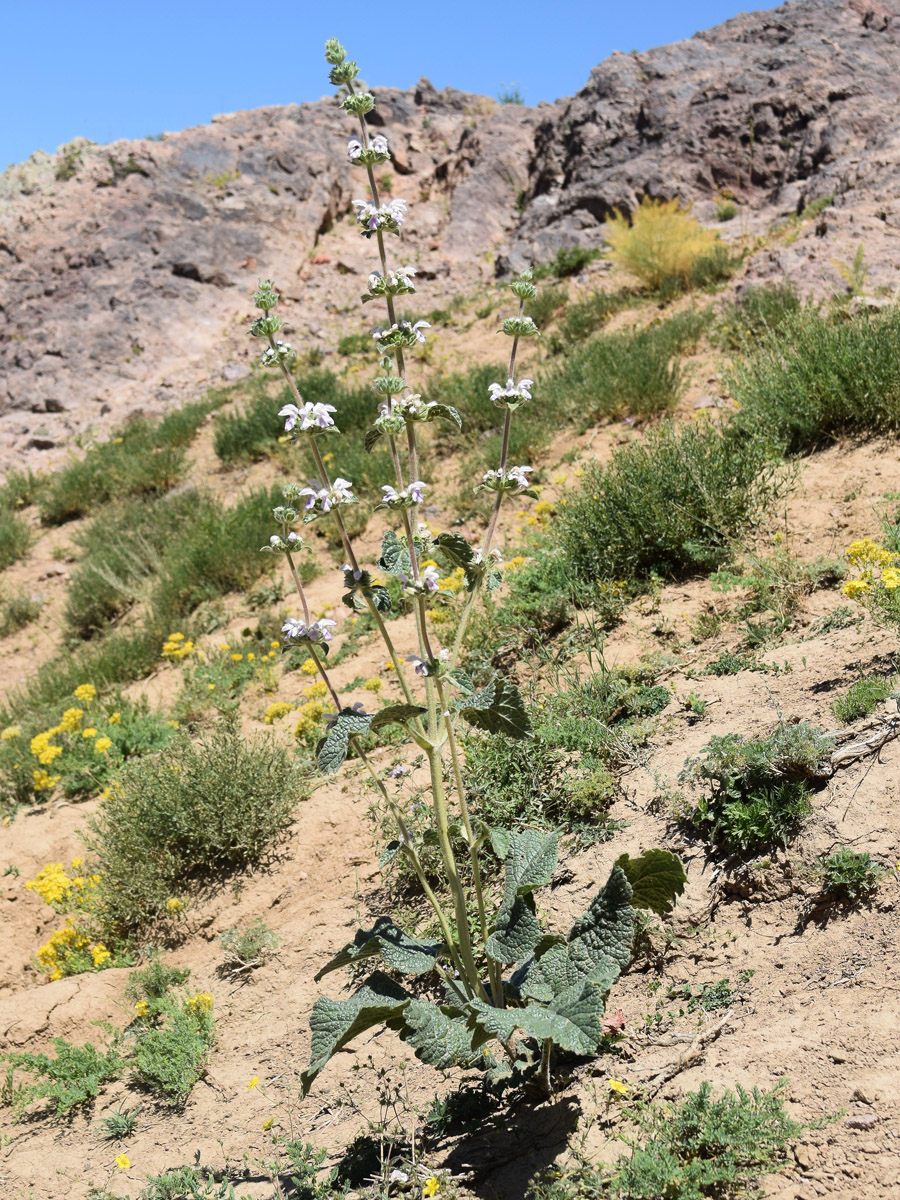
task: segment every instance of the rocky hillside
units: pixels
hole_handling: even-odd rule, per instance
[[[801,0],[771,12],[743,15],[689,39],[639,55],[616,53],[593,69],[586,87],[573,98],[530,110],[447,89],[439,93],[424,79],[410,92],[379,91],[379,115],[392,130],[393,190],[413,206],[406,251],[425,277],[444,276],[447,290],[464,290],[498,270],[545,258],[560,246],[601,241],[604,221],[614,206],[630,210],[643,195],[691,198],[703,218],[713,220],[715,194],[726,189],[744,204],[743,229],[762,229],[817,197],[835,196],[813,234],[757,257],[750,272],[761,277],[791,276],[806,290],[832,290],[836,277],[830,259],[848,260],[862,240],[870,262],[869,286],[892,285],[898,262],[900,142],[894,117],[900,88],[900,7],[875,0]],[[344,217],[354,193],[349,165],[333,152],[346,128],[339,111],[327,100],[223,115],[204,127],[100,147],[79,141],[9,169],[0,179],[0,464],[54,462],[76,433],[105,430],[137,407],[156,412],[215,382],[241,374],[248,292],[260,273],[275,275],[286,289],[295,330],[328,353],[341,319],[343,276],[367,270],[363,248],[348,239],[346,260],[316,271],[316,241]]]

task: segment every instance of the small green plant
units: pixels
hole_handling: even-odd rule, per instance
[[[219,940],[223,949],[223,968],[228,974],[237,975],[251,971],[263,965],[272,955],[281,941],[280,937],[266,925],[262,918],[258,918],[245,928],[233,926],[219,934]]]
[[[60,1037],[53,1039],[54,1055],[26,1053],[12,1053],[5,1056],[7,1072],[2,1094],[3,1102],[12,1107],[14,1120],[18,1120],[29,1106],[37,1102],[50,1106],[54,1115],[60,1117],[89,1104],[95,1099],[104,1083],[119,1076],[126,1065],[115,1042],[105,1050],[100,1050],[92,1042],[77,1046]],[[30,1082],[18,1083],[16,1072],[24,1074]]]
[[[132,1108],[121,1108],[101,1121],[103,1129],[102,1136],[104,1140],[113,1141],[127,1140],[135,1131],[140,1110],[137,1106]]]
[[[0,600],[0,637],[5,637],[20,630],[37,618],[43,608],[43,600],[38,596],[24,590],[20,590]]]
[[[610,258],[637,278],[648,288],[656,290],[670,277],[677,278],[685,288],[690,286],[692,269],[701,258],[711,254],[717,240],[715,232],[704,229],[690,213],[690,205],[683,208],[677,198],[667,201],[656,201],[646,195],[629,218],[616,210],[607,223],[607,240],[611,247]]]
[[[137,1082],[162,1098],[177,1103],[184,1101],[194,1085],[203,1075],[215,1035],[212,996],[206,992],[190,996],[175,997],[165,996],[152,1014],[140,1015],[132,1025],[135,1036],[135,1048],[130,1064]]]
[[[708,706],[706,701],[701,698],[694,692],[690,692],[683,702],[685,708],[687,712],[688,720],[693,724],[703,719],[706,715]]]
[[[828,855],[820,857],[822,896],[848,904],[855,904],[867,898],[876,890],[883,871],[868,852],[858,852],[849,847],[840,847]]]
[[[716,198],[716,213],[717,219],[721,222],[727,222],[734,219],[737,215],[738,211],[738,207],[730,197],[720,193]]]
[[[804,722],[797,724],[779,724],[773,733],[756,739],[733,734],[712,738],[699,758],[687,760],[679,778],[701,793],[694,804],[683,813],[684,822],[712,846],[730,853],[753,853],[775,844],[784,845],[810,810],[811,784],[827,776],[832,740]]]
[[[168,902],[210,880],[256,862],[282,830],[304,790],[298,770],[288,752],[264,737],[244,738],[234,720],[223,719],[195,743],[181,736],[167,751],[142,761],[140,770],[126,766],[95,816],[89,819],[86,841],[102,875],[100,912],[111,937],[122,939],[158,920],[165,920],[172,909]]]
[[[238,1200],[233,1184],[228,1178],[218,1178],[216,1172],[194,1165],[185,1165],[161,1174],[147,1177],[147,1183],[140,1193],[139,1200]],[[301,1192],[297,1200],[308,1200]],[[240,1200],[249,1200],[245,1193]]]
[[[831,710],[837,719],[843,723],[848,724],[869,715],[879,704],[897,691],[897,681],[895,677],[887,676],[870,675],[862,677],[855,681],[844,695],[836,698],[831,705]]]
[[[667,422],[650,431],[642,442],[617,451],[608,465],[590,465],[579,492],[571,496],[557,518],[558,532],[569,567],[580,581],[646,579],[653,574],[671,576],[707,571],[730,559],[735,538],[762,515],[784,488],[784,475],[764,442],[741,434],[730,424],[722,428],[710,422],[679,428]]]
[[[900,310],[895,305],[878,314],[862,314],[842,320],[826,316],[811,308],[803,308],[784,320],[777,331],[762,335],[753,351],[736,363],[729,374],[730,391],[741,407],[736,419],[749,436],[757,437],[764,432],[791,453],[804,453],[847,436],[868,437],[900,430],[900,361],[895,350],[900,333]]]
[[[0,571],[25,556],[30,547],[32,538],[30,525],[24,516],[10,508],[0,506]]]
[[[612,1165],[581,1163],[571,1170],[535,1182],[528,1194],[530,1200],[690,1200],[734,1200],[758,1193],[753,1188],[761,1176],[786,1166],[788,1147],[804,1133],[806,1127],[790,1119],[783,1109],[783,1084],[768,1092],[737,1087],[735,1092],[725,1091],[719,1099],[713,1099],[712,1085],[706,1082],[674,1105],[641,1105],[634,1114],[641,1138],[628,1141],[632,1153]]]
[[[524,93],[516,82],[509,84],[501,83],[497,96],[498,102],[502,105],[525,105]]]
[[[596,248],[573,245],[569,247],[559,247],[552,259],[547,262],[535,266],[533,270],[533,278],[539,280],[552,276],[561,279],[580,274],[591,262],[601,256],[602,251]]]
[[[860,241],[851,263],[845,263],[835,259],[830,260],[845,284],[848,295],[852,297],[862,295],[865,290],[869,269],[865,259],[864,245]]]
[[[85,148],[91,144],[88,140],[79,138],[60,148],[60,156],[56,164],[54,175],[57,181],[66,182],[75,176],[81,164]]]
[[[693,1013],[697,1011],[710,1012],[729,1007],[739,1000],[743,998],[750,980],[754,974],[753,969],[740,971],[736,983],[727,978],[712,983],[697,985],[684,984],[670,986],[666,991],[666,1000],[683,1002],[688,1013]]]
[[[132,1007],[145,1004],[150,1011],[167,997],[171,989],[183,987],[190,975],[190,969],[172,967],[166,964],[157,956],[147,966],[131,972],[125,990],[125,999]]]
[[[339,339],[337,347],[338,355],[349,356],[360,354],[365,354],[371,351],[372,343],[371,335],[364,333],[355,333],[343,337]],[[276,423],[280,433],[280,422]]]
[[[715,338],[718,344],[728,350],[739,351],[749,347],[768,333],[780,329],[791,316],[800,311],[802,306],[799,294],[791,282],[773,284],[751,285],[743,289],[735,302],[727,304],[722,308],[715,330]]]

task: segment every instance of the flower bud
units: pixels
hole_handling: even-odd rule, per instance
[[[358,74],[358,66],[356,62],[348,60],[347,60],[333,66],[329,74],[329,80],[335,86],[339,86],[349,84]]]
[[[384,376],[373,379],[373,385],[377,393],[384,395],[395,395],[401,393],[406,386],[403,379],[398,376]]]
[[[279,297],[272,280],[268,279],[259,281],[258,289],[253,295],[252,299],[255,307],[267,311],[274,308],[278,304]]]
[[[334,65],[341,64],[346,58],[346,51],[343,45],[335,38],[330,38],[326,40],[325,49],[325,57],[327,62]]]
[[[519,298],[524,300],[536,298],[537,293],[537,289],[534,284],[526,280],[520,278],[509,285],[512,292]]]
[[[283,323],[280,317],[273,315],[258,318],[251,324],[250,331],[250,336],[265,338],[272,336],[279,331]]]
[[[363,116],[370,112],[374,109],[375,105],[374,97],[368,92],[350,94],[342,99],[341,106],[347,113],[357,116]]]
[[[287,506],[280,506],[273,509],[273,517],[279,524],[291,525],[297,520],[299,515],[297,511],[291,507]]]
[[[517,317],[509,318],[504,321],[502,327],[502,332],[509,336],[522,337],[530,337],[539,335],[540,331],[533,320],[530,316]]]

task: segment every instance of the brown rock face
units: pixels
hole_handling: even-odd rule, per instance
[[[832,193],[840,203],[877,202],[881,222],[894,227],[900,220],[900,159],[896,115],[900,76],[900,5],[873,0],[804,0],[767,12],[741,15],[695,37],[638,55],[615,53],[593,70],[586,87],[570,100],[558,102],[539,124],[526,204],[511,256],[513,267],[534,255],[545,258],[560,245],[600,241],[602,224],[614,208],[630,212],[644,196],[710,201],[718,189],[728,189],[755,209],[791,214],[816,197]]]

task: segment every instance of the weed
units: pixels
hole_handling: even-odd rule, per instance
[[[0,600],[0,637],[8,636],[18,631],[36,619],[43,608],[43,601],[38,595],[20,590]]]
[[[735,537],[760,517],[781,490],[783,478],[766,445],[728,426],[723,429],[709,422],[680,428],[668,423],[650,431],[644,441],[616,452],[608,466],[590,465],[580,492],[569,497],[558,518],[559,536],[568,565],[578,578],[588,584],[597,579],[646,579],[652,574],[675,576],[714,568],[730,557]]]
[[[718,635],[722,625],[722,617],[714,611],[700,611],[693,620],[690,627],[691,635],[691,641],[695,644],[699,644]]]
[[[135,1048],[131,1064],[136,1081],[150,1091],[172,1102],[179,1103],[186,1099],[195,1083],[202,1077],[215,1034],[215,1027],[212,1014],[212,998],[207,992],[192,996],[163,998],[153,1016],[141,1017],[132,1025],[135,1035]]]
[[[747,555],[739,571],[723,568],[709,577],[713,591],[744,590],[745,595],[735,614],[744,619],[763,612],[772,613],[772,622],[768,625],[746,623],[748,641],[754,645],[762,644],[771,636],[780,634],[791,625],[803,597],[840,581],[847,571],[841,560],[819,558],[807,563],[800,562],[786,547],[779,546],[767,555]]]
[[[564,314],[559,322],[558,331],[563,343],[571,344],[583,341],[599,330],[617,312],[632,305],[635,299],[633,289],[624,288],[613,292],[598,290],[593,292],[585,299],[568,305]],[[559,350],[564,347],[560,343]]]
[[[666,998],[671,1001],[683,1001],[689,1014],[697,1011],[710,1012],[729,1007],[744,996],[748,984],[755,971],[751,969],[740,971],[736,984],[726,978],[710,984],[696,985],[685,984],[669,986],[666,991]]]
[[[190,975],[190,969],[167,966],[159,957],[154,957],[146,967],[133,971],[129,975],[125,990],[125,1000],[133,1006],[140,1004],[147,1006],[148,1015],[167,997],[171,989],[183,987]]]
[[[801,310],[801,301],[798,292],[791,282],[773,284],[752,285],[745,288],[735,302],[725,305],[721,311],[715,330],[716,342],[724,348],[735,351],[747,349],[766,334],[780,329],[789,318]]]
[[[54,1115],[60,1117],[93,1101],[104,1083],[120,1075],[125,1064],[116,1044],[101,1052],[92,1042],[77,1046],[58,1036],[52,1040],[55,1055],[24,1053],[6,1054],[7,1072],[2,1101],[11,1106],[16,1121],[32,1103],[39,1102],[51,1106]],[[26,1083],[17,1083],[14,1076],[18,1070],[31,1079]]]
[[[248,971],[263,965],[281,942],[281,938],[265,924],[262,918],[257,918],[253,923],[244,928],[233,926],[218,935],[224,952],[223,967],[232,975]]]
[[[680,778],[702,792],[695,804],[682,815],[687,825],[701,835],[710,845],[728,852],[757,852],[772,844],[784,844],[810,810],[811,780],[821,780],[826,772],[833,741],[804,722],[792,726],[782,723],[769,735],[751,739],[735,733],[711,739],[700,758],[686,760]]]
[[[847,294],[851,297],[862,295],[865,289],[869,269],[865,259],[865,251],[862,241],[858,246],[853,259],[850,263],[845,263],[835,259],[830,260],[845,284]]]
[[[140,928],[166,917],[168,900],[226,873],[256,863],[285,826],[302,791],[298,773],[287,752],[264,738],[244,739],[235,721],[223,720],[195,743],[183,737],[164,753],[142,762],[140,771],[126,767],[96,815],[89,819],[86,843],[100,865],[103,920],[112,934],[122,939]]]
[[[602,250],[582,246],[558,247],[554,258],[545,263],[536,265],[532,272],[533,278],[538,280],[553,276],[560,279],[579,274],[593,261],[601,256]]]
[[[895,307],[874,315],[863,314],[841,321],[828,318],[811,309],[802,309],[786,319],[777,332],[763,335],[754,351],[734,366],[729,377],[732,394],[742,407],[736,421],[755,437],[763,429],[792,453],[807,452],[847,436],[866,437],[900,430],[900,359],[895,351],[900,333],[900,311]]]
[[[690,286],[692,271],[699,259],[712,252],[717,236],[714,232],[703,229],[695,218],[690,215],[690,207],[682,208],[678,199],[660,202],[645,196],[640,205],[631,215],[631,221],[616,210],[607,223],[607,240],[611,247],[610,257],[651,289],[659,289],[668,278],[675,277],[685,287]]]
[[[0,507],[0,571],[25,556],[31,544],[31,530],[27,519],[20,514],[6,507]]]
[[[518,84],[514,82],[510,84],[501,83],[497,98],[498,102],[502,105],[525,105],[524,95]]]
[[[861,677],[853,683],[845,695],[835,698],[830,707],[835,717],[845,725],[870,714],[882,702],[895,693],[897,686],[896,678],[888,676],[869,675]]]
[[[101,1136],[107,1141],[118,1141],[127,1139],[134,1133],[140,1108],[135,1107],[128,1109],[120,1109],[102,1120],[103,1131]]]
[[[820,865],[823,896],[834,899],[846,904],[855,904],[871,895],[877,888],[883,869],[873,861],[869,853],[855,851],[849,847],[840,847],[829,855],[820,857]]]

